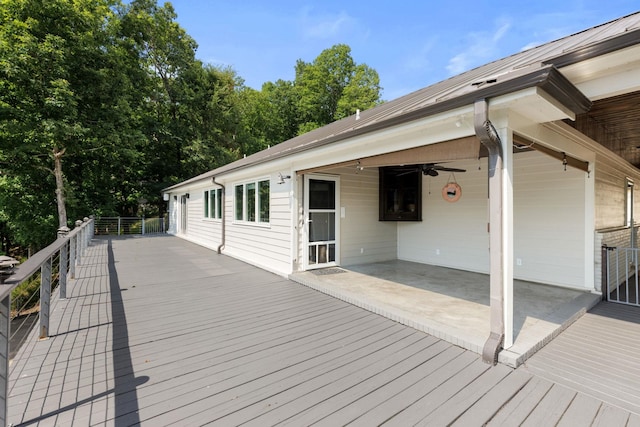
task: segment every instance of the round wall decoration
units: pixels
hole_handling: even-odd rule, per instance
[[[456,182],[448,182],[442,189],[442,195],[443,199],[450,203],[457,202],[460,198],[462,193],[461,188]]]

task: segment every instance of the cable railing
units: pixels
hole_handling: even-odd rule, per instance
[[[95,233],[98,235],[139,235],[160,234],[166,232],[166,223],[165,218],[159,217],[150,218],[140,217],[100,217],[95,219]]]
[[[82,264],[82,257],[94,233],[94,219],[86,218],[76,222],[76,227],[71,231],[60,229],[58,239],[32,256],[23,263],[12,269],[10,275],[2,274],[0,279],[0,425],[7,425],[7,403],[9,378],[9,362],[12,354],[26,339],[36,322],[39,321],[39,339],[46,339],[49,335],[49,322],[52,291],[58,288],[59,299],[67,299],[67,280],[75,278],[76,266]],[[14,294],[16,303],[12,305],[12,294]]]

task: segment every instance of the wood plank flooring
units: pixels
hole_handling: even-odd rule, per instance
[[[575,389],[594,397],[611,403],[616,406],[640,414],[640,308],[631,306],[611,303],[601,303],[580,319],[580,321],[569,327],[564,333],[541,350],[530,360],[525,363],[525,369],[532,373]]]
[[[597,394],[577,383],[566,382],[563,375],[551,376],[559,366],[549,355],[534,356],[525,369],[485,365],[478,355],[290,281],[174,237],[94,239],[70,287],[68,300],[55,299],[51,323],[52,338],[39,342],[33,334],[11,364],[9,391],[9,421],[14,425],[187,426],[196,425],[303,426],[442,425],[640,425],[640,411],[633,405],[623,406],[613,392]],[[636,370],[639,358],[634,348],[621,348],[627,362],[612,358],[608,372]],[[605,384],[630,391],[632,383],[615,374]],[[621,328],[617,346],[632,340]],[[609,321],[607,316],[586,327],[587,331]],[[625,314],[637,320],[637,312]]]

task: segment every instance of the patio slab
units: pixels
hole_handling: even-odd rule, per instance
[[[377,263],[296,273],[289,277],[295,281],[424,332],[480,354],[489,333],[489,275],[398,260]],[[600,295],[566,288],[515,280],[514,285],[514,345],[500,353],[499,361],[513,367],[518,366],[602,299]]]

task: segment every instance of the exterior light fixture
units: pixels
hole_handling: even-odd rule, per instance
[[[278,173],[279,180],[278,180],[277,184],[284,184],[286,179],[291,179],[291,175],[283,175],[282,173]]]

